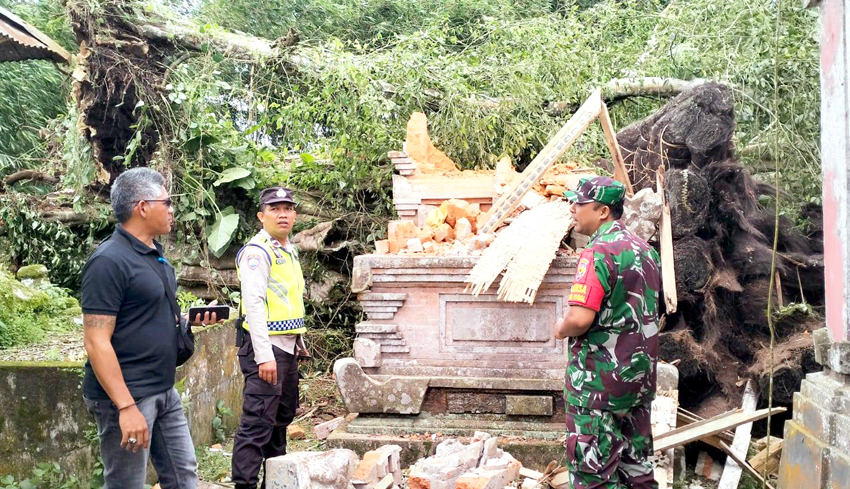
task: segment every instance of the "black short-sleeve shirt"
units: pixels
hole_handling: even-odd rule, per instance
[[[116,316],[116,324],[111,340],[127,387],[135,399],[164,392],[174,386],[177,350],[177,331],[174,311],[166,295],[161,275],[173,292],[177,291],[174,269],[162,255],[162,247],[155,241],[155,249],[150,248],[120,227],[92,253],[82,272],[82,308],[84,314]],[[109,398],[94,375],[91,363],[86,362],[83,392],[87,398],[104,400]]]

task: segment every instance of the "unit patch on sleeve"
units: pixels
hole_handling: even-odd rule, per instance
[[[572,305],[576,305],[588,308],[598,312],[600,311],[604,295],[604,291],[598,279],[594,266],[594,252],[589,249],[584,251],[580,257],[576,272],[575,279],[570,291],[568,298],[568,303]]]
[[[253,270],[257,269],[260,264],[261,256],[258,254],[251,254],[246,257],[246,262],[249,269]]]

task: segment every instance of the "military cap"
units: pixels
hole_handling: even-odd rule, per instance
[[[609,177],[595,176],[597,177],[586,177],[581,179],[577,188],[575,191],[565,191],[564,196],[569,201],[581,204],[593,202],[597,202],[607,205],[614,205],[622,201],[625,195],[625,186],[621,183]]]

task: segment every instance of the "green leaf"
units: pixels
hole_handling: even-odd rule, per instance
[[[232,240],[239,223],[239,214],[230,214],[232,215],[222,216],[213,226],[208,237],[208,243],[213,253],[216,257],[221,257]]]
[[[220,178],[214,182],[214,186],[220,186],[221,184],[230,182],[244,178],[251,175],[251,170],[243,167],[232,167],[225,170],[220,174]]]
[[[7,484],[5,485],[10,485],[14,483],[15,482],[15,478],[11,475],[7,475],[0,478],[0,483]]]
[[[300,156],[303,162],[307,164],[311,164],[311,163],[315,162],[315,157],[309,153],[302,153]]]

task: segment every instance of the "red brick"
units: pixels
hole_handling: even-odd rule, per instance
[[[447,213],[445,221],[451,226],[455,228],[457,220],[464,218],[468,218],[469,214],[468,211],[469,203],[460,199],[451,199],[445,202]]]
[[[296,440],[305,439],[306,435],[303,429],[299,426],[294,424],[288,426],[287,431],[287,437],[292,440]]]

